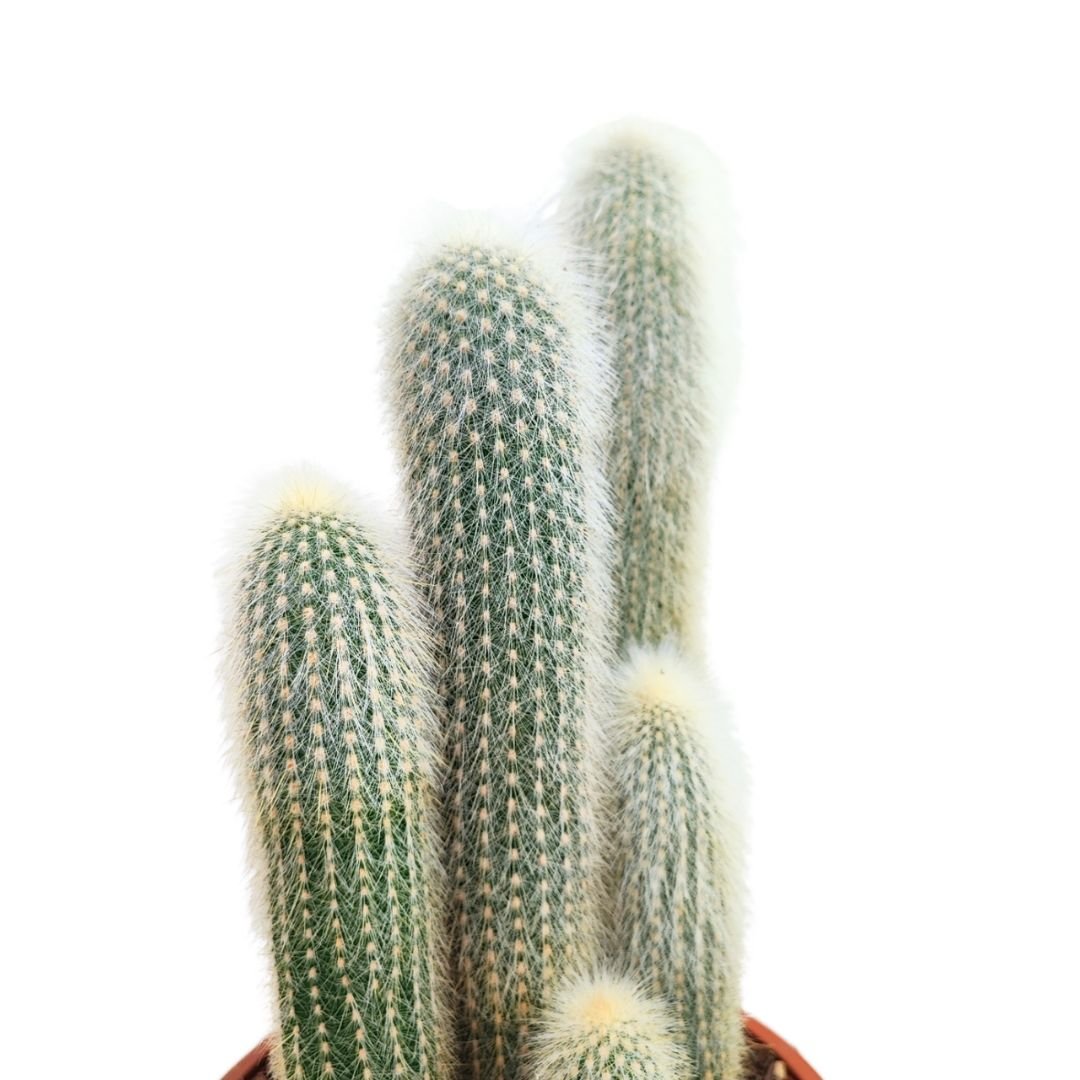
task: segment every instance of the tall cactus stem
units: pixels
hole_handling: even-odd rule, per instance
[[[693,137],[661,125],[626,120],[598,131],[579,143],[560,209],[566,229],[594,264],[602,284],[605,312],[613,342],[616,394],[608,462],[620,550],[616,574],[619,645],[635,641],[653,645],[673,636],[682,646],[699,655],[707,501],[714,444],[734,386],[737,361],[733,289],[730,262],[732,239],[724,173],[714,158]]]
[[[744,1048],[740,1004],[743,904],[743,826],[744,784],[741,753],[729,730],[726,713],[693,665],[670,646],[633,648],[617,679],[613,751],[618,804],[615,816],[616,862],[621,880],[616,924],[622,933],[622,960],[650,991],[670,1001],[686,1034],[699,1080],[740,1080]]]
[[[584,307],[557,251],[553,255],[488,223],[470,222],[433,244],[408,273],[390,317],[388,366],[415,546],[430,590],[446,706],[452,912],[465,1062],[475,1080],[518,1078],[534,1016],[566,969],[591,961],[598,939],[595,738],[609,631],[605,613],[610,537],[601,471],[604,372]]]
[[[444,916],[440,824],[434,801],[437,733],[430,647],[406,570],[371,522],[332,483],[309,473],[287,479],[261,511],[258,524],[247,529],[232,586],[233,618],[227,666],[236,742],[250,810],[261,907],[277,993],[278,1032],[271,1055],[274,1080],[450,1080],[450,1033],[444,1001],[446,982],[439,946]]]

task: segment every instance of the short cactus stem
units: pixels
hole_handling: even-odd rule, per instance
[[[532,1080],[690,1080],[689,1058],[677,1036],[677,1025],[666,1004],[646,995],[633,981],[605,974],[577,977],[559,990],[545,1012],[533,1047]]]
[[[231,687],[260,863],[260,885],[276,984],[279,1027],[272,1054],[274,1080],[386,1080],[449,1080],[448,1042],[437,941],[442,925],[439,823],[432,805],[435,720],[428,651],[415,598],[408,591],[406,573],[373,537],[370,527],[326,485],[302,483],[277,499],[274,509],[250,536],[235,587],[235,617],[231,647]]]
[[[693,666],[669,645],[658,648],[635,648],[619,674],[613,747],[618,803],[616,814],[616,862],[620,872],[617,924],[622,935],[622,959],[651,992],[670,1001],[687,1038],[699,1080],[741,1080],[744,1042],[740,1005],[743,891],[743,851],[741,755],[727,729],[725,712]]]
[[[597,266],[614,353],[616,392],[607,469],[616,513],[619,553],[616,573],[619,643],[657,644],[671,638],[698,653],[707,507],[713,445],[718,418],[734,380],[736,360],[732,287],[726,258],[728,218],[723,175],[717,163],[693,138],[659,125],[623,121],[584,139],[563,199],[562,213],[569,233]]]
[[[595,685],[606,656],[601,600],[608,569],[597,560],[610,544],[600,493],[600,403],[587,400],[591,341],[573,293],[521,243],[481,231],[439,245],[419,261],[402,288],[391,332],[389,364],[414,542],[433,607],[447,716],[449,866],[464,1064],[477,1080],[519,1077],[531,1023],[564,972],[593,958],[597,919],[594,755]]]

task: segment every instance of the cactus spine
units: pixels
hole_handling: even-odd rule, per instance
[[[743,896],[742,892],[741,753],[727,729],[726,715],[692,666],[671,646],[633,648],[618,677],[613,750],[618,793],[616,856],[621,875],[617,924],[623,934],[624,960],[652,992],[670,1000],[686,1033],[700,1080],[740,1080],[743,1050],[740,987]]]
[[[666,1005],[649,998],[632,981],[603,974],[596,976],[580,976],[560,990],[544,1014],[533,1054],[533,1080],[689,1080],[689,1063],[685,1052],[675,1037],[676,1025]]]
[[[500,1080],[520,1076],[531,1023],[563,972],[590,959],[596,940],[595,839],[592,728],[596,721],[595,674],[605,661],[601,597],[606,571],[596,560],[608,547],[598,486],[601,405],[586,399],[589,337],[573,298],[518,240],[491,239],[482,233],[442,243],[407,276],[391,325],[390,370],[415,544],[430,588],[447,706],[451,893],[464,1057],[473,1077]]]
[[[670,637],[697,652],[706,508],[715,414],[734,373],[733,305],[723,237],[710,235],[726,228],[719,166],[695,140],[657,125],[623,122],[590,137],[580,150],[564,199],[563,214],[570,233],[594,261],[603,280],[607,315],[615,349],[616,398],[607,469],[618,523],[617,622],[621,645],[631,642],[656,644]]]
[[[303,483],[283,496],[251,541],[236,584],[231,666],[238,729],[261,854],[261,875],[278,998],[279,1034],[272,1058],[275,1080],[384,1080],[391,1077],[439,1080],[449,1076],[437,943],[441,923],[438,823],[432,804],[434,714],[424,633],[401,569],[327,485]]]

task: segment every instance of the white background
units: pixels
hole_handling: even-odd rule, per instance
[[[214,574],[237,500],[267,469],[306,459],[377,495],[395,490],[377,386],[379,309],[430,204],[532,208],[556,191],[563,145],[596,123],[636,111],[696,130],[728,163],[739,213],[744,382],[715,482],[709,606],[713,665],[734,702],[755,778],[747,1007],[800,1046],[826,1079],[1077,1075],[1065,1040],[1078,1016],[1077,766],[1080,632],[1080,425],[1080,162],[1077,157],[1078,37],[1071,3],[942,0],[774,2],[336,4],[7,2],[0,11],[0,359],[3,365],[3,862],[3,1075],[215,1079],[268,1028],[268,995],[246,900],[243,831],[224,758],[216,673],[220,612]]]

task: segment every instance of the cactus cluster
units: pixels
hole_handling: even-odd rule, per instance
[[[529,236],[472,220],[433,240],[406,272],[389,310],[385,365],[408,523],[401,552],[381,520],[324,481],[305,479],[276,494],[244,539],[230,594],[229,687],[277,1005],[273,1080],[452,1080],[740,1080],[743,1042],[739,987],[742,905],[738,757],[701,663],[700,617],[702,521],[711,439],[707,388],[724,383],[732,352],[709,312],[727,284],[694,188],[708,174],[665,129],[633,124],[600,132],[579,155],[555,220]]]

